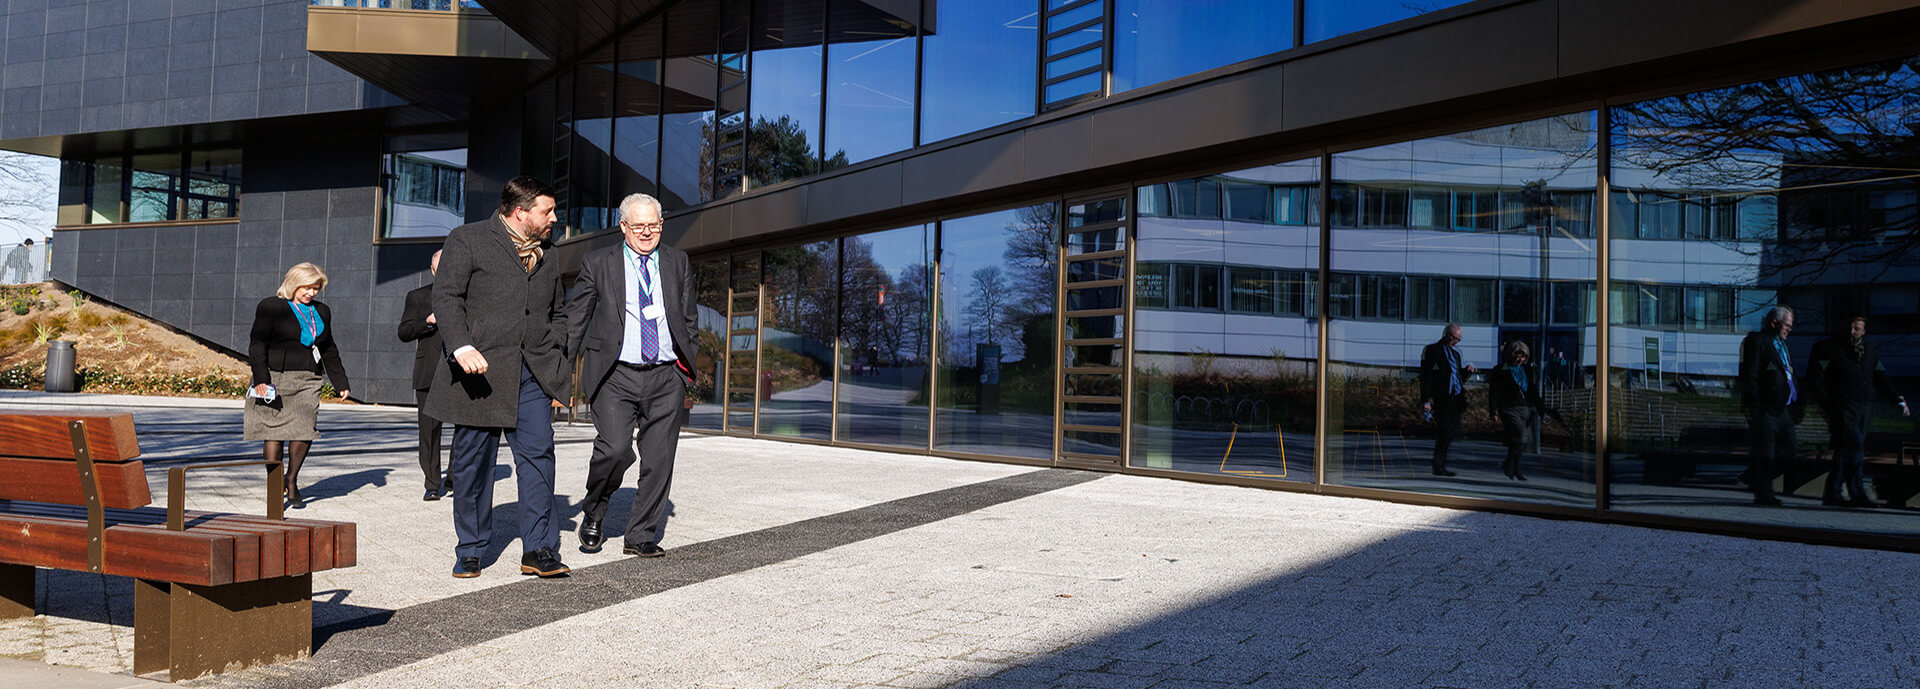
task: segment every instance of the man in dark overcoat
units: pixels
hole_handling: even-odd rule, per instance
[[[1866,341],[1867,319],[1862,315],[1849,320],[1847,331],[1816,343],[1809,358],[1806,378],[1809,395],[1821,404],[1828,426],[1834,462],[1823,492],[1823,505],[1832,506],[1875,507],[1866,493],[1864,471],[1866,437],[1871,420],[1875,393],[1896,404],[1903,415],[1911,415],[1906,400],[1897,391],[1875,348]],[[1848,496],[1842,497],[1843,487]]]
[[[568,573],[557,554],[558,532],[553,506],[555,457],[551,407],[571,395],[565,346],[566,325],[559,267],[546,256],[546,237],[555,219],[554,189],[540,180],[523,176],[506,183],[497,215],[453,229],[447,237],[434,286],[433,309],[444,345],[454,365],[438,367],[428,397],[428,415],[455,426],[448,471],[454,483],[454,521],[458,540],[454,577],[478,577],[491,544],[492,476],[500,440],[504,438],[513,451],[520,509],[519,528],[523,549],[521,573],[550,577]]]

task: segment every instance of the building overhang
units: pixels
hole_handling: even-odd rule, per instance
[[[307,50],[406,101],[453,119],[467,119],[478,106],[503,98],[517,97],[531,79],[550,64],[546,55],[494,16],[482,11],[429,11],[315,6],[308,8]]]

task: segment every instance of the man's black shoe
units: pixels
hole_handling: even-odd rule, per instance
[[[1753,503],[1758,506],[1766,506],[1773,507],[1782,506],[1782,502],[1778,498],[1770,496],[1756,496]]]
[[[562,563],[551,548],[542,548],[523,555],[521,570],[522,575],[536,575],[540,577],[555,577],[567,574],[571,569]]]
[[[1821,502],[1822,506],[1841,507],[1851,506],[1848,502],[1837,497],[1824,497]]]
[[[439,491],[430,489],[425,491],[423,497],[423,501],[436,501],[441,498],[441,494]]]
[[[645,543],[637,545],[628,544],[623,547],[623,554],[647,558],[660,557],[664,556],[666,551],[656,543]]]
[[[1432,470],[1432,474],[1436,476],[1452,477],[1456,475],[1455,472],[1442,468],[1436,468]]]
[[[474,578],[480,575],[482,567],[480,558],[476,557],[460,557],[457,561],[453,569],[452,576],[455,578]]]
[[[601,550],[605,539],[599,521],[583,520],[579,530],[579,550],[584,553],[596,553]]]

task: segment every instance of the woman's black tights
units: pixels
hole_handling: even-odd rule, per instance
[[[286,488],[287,502],[294,507],[304,506],[304,501],[299,494],[298,473],[311,447],[311,441],[285,441],[286,457]],[[283,441],[264,441],[263,454],[265,460],[270,462],[281,461],[283,446]]]

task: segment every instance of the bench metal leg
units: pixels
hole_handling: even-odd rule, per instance
[[[34,616],[35,612],[36,593],[35,588],[35,567],[15,564],[0,564],[0,619],[9,619]]]
[[[136,582],[134,672],[139,675],[166,669],[173,682],[260,665],[306,658],[311,653],[312,631],[311,574],[210,587],[140,580]]]

